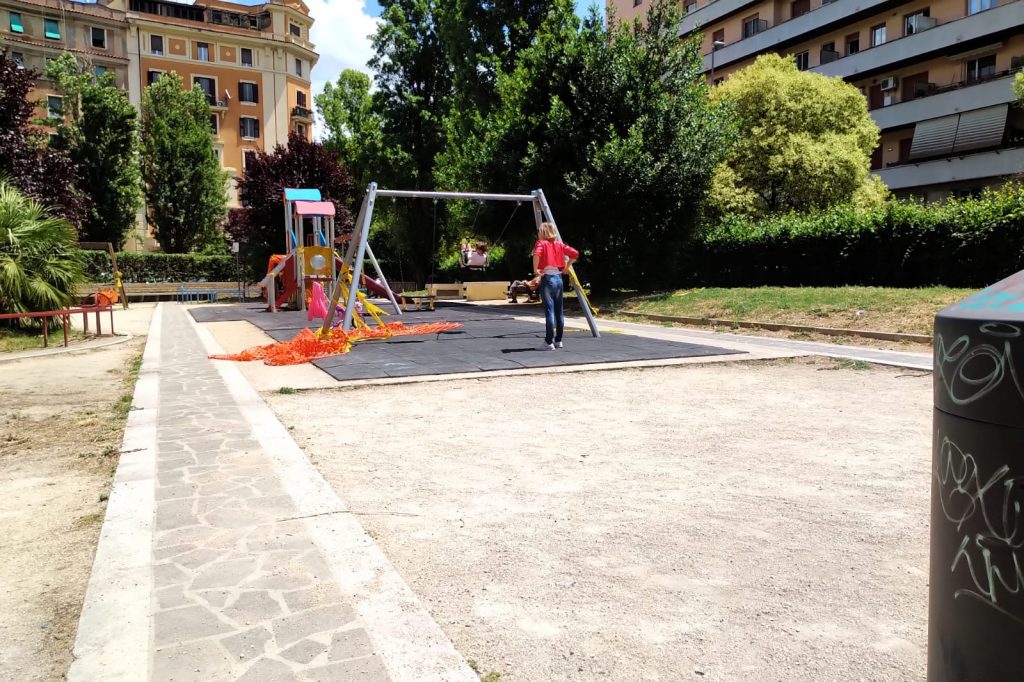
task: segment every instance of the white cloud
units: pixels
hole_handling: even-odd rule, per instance
[[[314,21],[311,38],[319,55],[319,60],[312,73],[312,89],[314,96],[322,91],[325,83],[335,80],[342,70],[348,68],[369,72],[367,62],[372,54],[370,38],[377,28],[379,18],[371,16],[367,11],[365,0],[305,0]],[[314,126],[314,134],[319,140],[324,132],[322,122],[317,120]]]

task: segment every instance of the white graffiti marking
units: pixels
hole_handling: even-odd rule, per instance
[[[959,567],[965,569],[971,583],[968,587],[955,590],[954,598],[967,597],[979,600],[1024,625],[1024,613],[1018,609],[1013,614],[1005,608],[1005,599],[1024,595],[1024,515],[1021,508],[1024,503],[1024,477],[1008,477],[1010,467],[1003,465],[986,478],[980,472],[975,458],[947,438],[942,438],[935,473],[940,503],[945,518],[956,526],[957,533],[963,532],[960,545],[951,563],[950,572],[955,573]],[[962,531],[969,521],[971,532]]]

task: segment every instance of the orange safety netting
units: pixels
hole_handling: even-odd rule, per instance
[[[411,325],[407,326],[399,321],[371,328],[365,327],[355,329],[347,333],[339,329],[333,329],[324,337],[310,329],[302,329],[292,340],[251,348],[236,354],[224,355],[210,355],[212,359],[243,361],[263,360],[265,364],[275,366],[302,364],[318,358],[345,353],[351,349],[352,344],[359,341],[388,338],[395,336],[402,336],[439,333],[462,327],[459,323],[440,322]]]

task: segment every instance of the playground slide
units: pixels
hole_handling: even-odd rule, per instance
[[[371,278],[364,274],[361,274],[361,284],[369,291],[379,297],[387,299],[388,297],[387,289],[376,280]],[[339,268],[341,267],[342,259],[336,256],[336,261]]]
[[[276,299],[275,305],[279,309],[293,297],[297,289],[297,285],[295,281],[293,256],[289,255],[284,262],[284,266],[280,272],[280,276],[284,284],[284,291]]]

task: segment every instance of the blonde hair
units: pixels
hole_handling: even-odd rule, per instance
[[[539,238],[547,240],[553,240],[557,239],[557,232],[554,224],[550,222],[542,222],[538,228]]]

